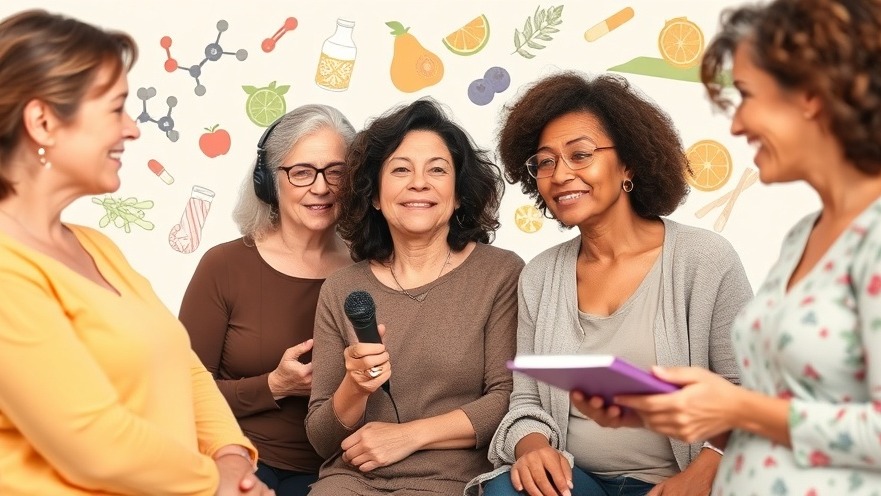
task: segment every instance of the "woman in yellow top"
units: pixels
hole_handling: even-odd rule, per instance
[[[257,453],[241,432],[213,379],[192,352],[184,328],[158,299],[147,280],[135,272],[112,242],[94,230],[61,223],[61,210],[79,197],[116,191],[120,184],[118,174],[124,143],[139,136],[138,128],[122,108],[128,91],[126,73],[136,58],[135,42],[126,34],[106,32],[78,21],[40,11],[27,11],[0,21],[0,285],[3,289],[0,310],[0,494],[79,495],[84,494],[221,495],[272,494],[252,475]]]

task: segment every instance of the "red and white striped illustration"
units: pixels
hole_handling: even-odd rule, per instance
[[[197,249],[200,243],[202,231],[215,193],[207,188],[195,185],[179,223],[173,226],[169,234],[169,245],[176,251],[186,254],[191,253]]]

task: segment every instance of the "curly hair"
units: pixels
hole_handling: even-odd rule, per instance
[[[639,93],[624,78],[605,74],[590,78],[577,72],[565,72],[546,77],[534,83],[521,98],[505,108],[504,122],[498,138],[498,150],[505,169],[505,177],[512,184],[520,182],[522,192],[534,199],[538,208],[547,216],[547,204],[538,191],[536,179],[529,175],[524,164],[536,151],[542,131],[552,121],[569,113],[588,113],[597,118],[614,145],[618,156],[627,169],[633,173],[633,190],[629,194],[632,207],[638,216],[649,219],[672,213],[685,199],[689,191],[685,175],[689,168],[680,138],[669,116],[658,106]]]
[[[726,79],[727,66],[740,42],[748,42],[753,63],[773,77],[786,90],[805,90],[820,99],[829,130],[840,143],[845,157],[864,173],[877,175],[881,170],[881,71],[881,6],[877,0],[777,0],[769,4],[728,9],[722,13],[720,30],[706,49],[701,68],[701,78],[713,103],[721,109],[729,109],[733,103],[721,93]]]
[[[399,146],[408,133],[416,130],[433,132],[442,138],[451,154],[455,171],[455,192],[459,205],[449,222],[448,245],[455,251],[460,251],[470,242],[490,243],[499,226],[498,211],[504,186],[499,169],[487,156],[485,151],[477,148],[467,133],[451,120],[437,102],[426,97],[407,105],[394,108],[372,122],[356,135],[347,155],[349,170],[341,182],[338,195],[341,211],[338,232],[349,244],[354,261],[368,260],[387,261],[393,253],[393,243],[387,222],[383,214],[372,207],[372,201],[379,196],[380,173],[384,163]]]

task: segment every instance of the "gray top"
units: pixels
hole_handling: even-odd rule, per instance
[[[705,367],[736,383],[738,371],[730,339],[731,324],[735,316],[752,296],[752,291],[740,260],[729,242],[715,233],[664,219],[665,233],[662,258],[663,304],[653,330],[657,363],[662,366],[696,366]],[[578,350],[584,337],[578,318],[576,275],[576,262],[581,243],[580,236],[544,251],[528,263],[520,277],[518,291],[518,325],[517,354],[570,354]],[[466,494],[477,494],[477,484],[508,470],[515,460],[514,451],[516,444],[527,434],[538,432],[548,437],[551,445],[572,460],[566,446],[570,406],[567,392],[536,381],[522,374],[514,374],[514,384],[509,411],[503,419],[490,444],[488,457],[497,469],[473,479],[466,490]],[[681,471],[701,449],[702,443],[687,444],[671,438],[670,443]]]
[[[570,410],[567,444],[577,466],[589,472],[606,477],[627,476],[651,483],[659,483],[680,471],[667,437],[642,428],[612,428],[602,427],[572,406]],[[592,315],[579,311],[579,319],[585,338],[576,353],[580,354],[607,354],[621,357],[647,370],[656,363],[653,331],[661,302],[662,273],[661,268],[662,253],[632,295],[613,314],[606,316]]]

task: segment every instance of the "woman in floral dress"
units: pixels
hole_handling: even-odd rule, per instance
[[[733,116],[731,133],[745,137],[756,149],[754,160],[764,184],[803,180],[818,193],[823,208],[805,217],[786,236],[780,256],[752,303],[748,304],[735,321],[732,332],[743,387],[736,386],[702,368],[656,369],[657,376],[685,386],[681,391],[667,395],[617,398],[615,402],[635,410],[648,428],[686,441],[707,440],[726,450],[712,492],[718,495],[881,495],[881,3],[877,0],[778,0],[767,5],[743,7],[726,13],[719,33],[707,49],[701,75],[714,103],[725,108],[729,102],[719,83],[729,57],[733,57],[733,83],[741,97]]]

